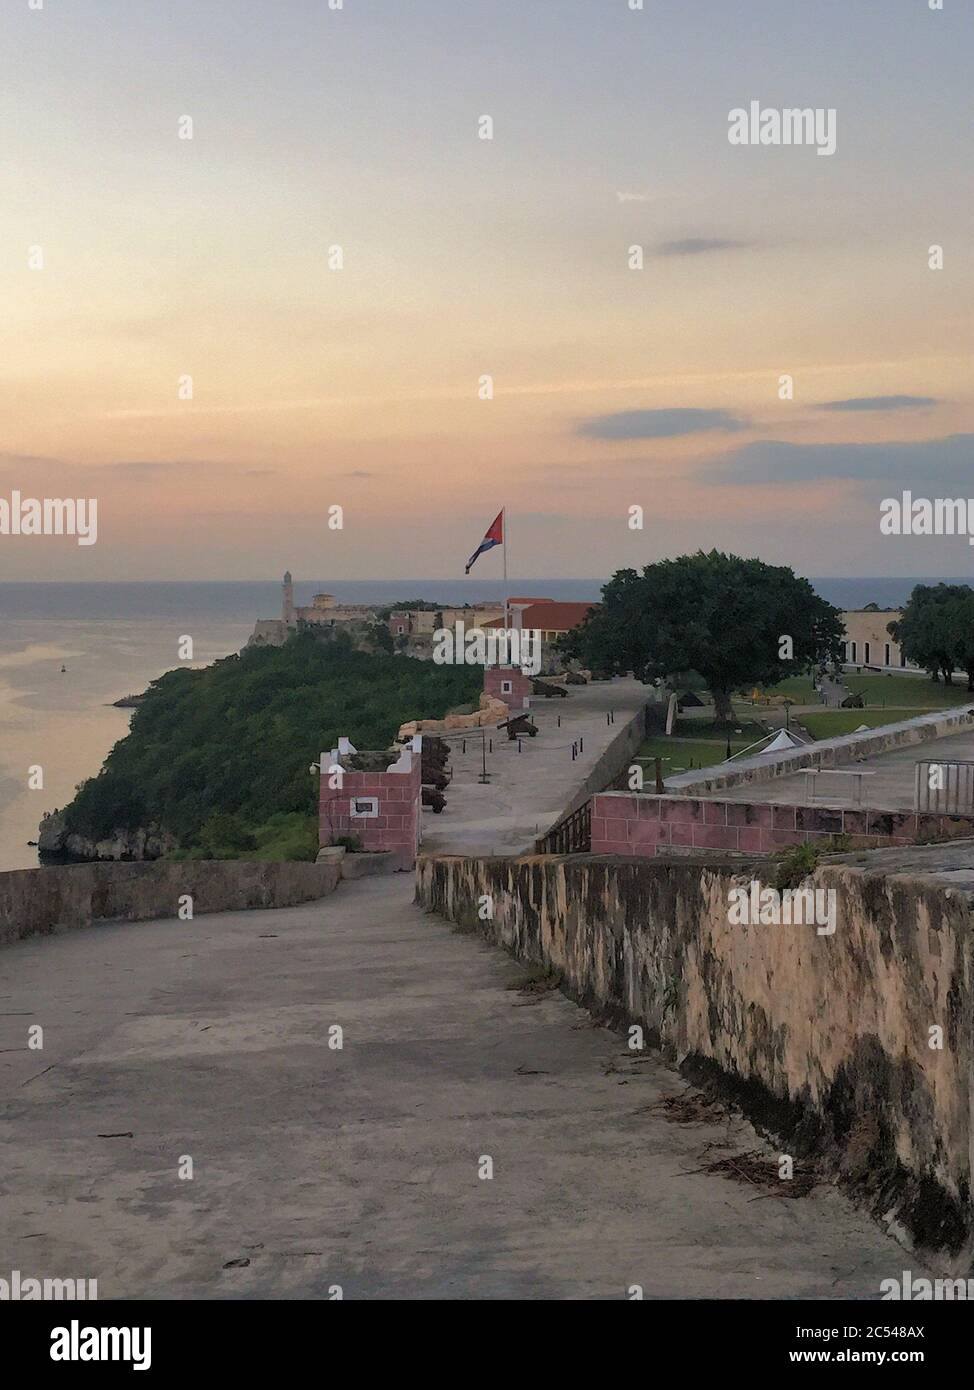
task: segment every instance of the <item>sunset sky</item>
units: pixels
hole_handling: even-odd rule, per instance
[[[236,579],[299,575],[352,579],[457,575],[499,507],[510,508],[512,575],[586,577],[711,545],[792,565],[804,574],[968,574],[974,562],[967,540],[881,538],[878,501],[887,495],[974,496],[971,261],[974,5],[958,0],[930,12],[926,0],[648,0],[640,13],[623,0],[343,0],[145,0],[6,0],[0,13],[0,297],[0,495],[97,497],[100,540],[0,537],[0,579]],[[727,113],[755,99],[764,106],[836,108],[837,149],[730,146]],[[345,507],[344,531],[327,529],[329,505]],[[645,530],[628,530],[628,507],[645,507]],[[778,399],[781,374],[794,375],[794,401]],[[928,269],[930,245],[944,246],[944,270]],[[480,562],[485,578],[501,573],[497,551]],[[481,375],[494,377],[494,400],[477,398]],[[632,244],[644,247],[644,270],[627,266]],[[480,116],[493,117],[494,140],[478,139]],[[343,247],[344,269],[329,270],[330,246]],[[183,375],[193,376],[193,400],[177,398]],[[194,139],[177,138],[188,114]]]

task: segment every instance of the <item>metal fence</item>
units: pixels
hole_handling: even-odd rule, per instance
[[[591,800],[588,800],[554,826],[536,842],[537,853],[550,854],[588,853],[591,848]]]
[[[915,765],[915,792],[914,809],[919,813],[969,814],[974,812],[974,761],[919,760]]]

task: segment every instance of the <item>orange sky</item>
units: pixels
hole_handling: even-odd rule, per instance
[[[715,3],[657,20],[570,0],[560,23],[502,2],[489,41],[438,0],[420,0],[411,14],[296,4],[280,26],[265,5],[175,3],[168,21],[114,1],[4,16],[2,39],[19,64],[0,102],[12,143],[0,181],[0,494],[97,496],[100,542],[85,550],[64,539],[0,537],[0,578],[257,578],[281,572],[350,578],[454,575],[501,504],[511,509],[511,574],[589,576],[697,546],[741,549],[815,573],[955,572],[964,551],[931,551],[920,563],[879,543],[875,489],[956,492],[956,475],[932,476],[948,439],[971,429],[970,176],[961,121],[970,44],[951,21],[896,2],[871,17],[825,2],[818,20],[761,25],[780,9],[758,0],[746,22]],[[726,140],[727,111],[751,98],[837,107],[838,151],[732,148]],[[842,473],[824,448],[794,474],[787,449],[754,473],[748,447],[766,441],[799,447],[869,445]],[[723,426],[660,435],[653,411],[727,412]],[[599,421],[621,412],[645,412],[646,430],[608,439]],[[857,78],[856,55],[882,43],[886,62],[866,92]],[[884,463],[884,446],[914,441],[917,456]],[[494,141],[477,140],[477,118],[488,110],[496,120]],[[628,531],[628,507],[645,506],[645,531]],[[778,399],[779,374],[795,376],[795,401]],[[945,270],[928,269],[927,248],[944,244]],[[328,531],[327,508],[344,506],[345,530]],[[194,139],[176,138],[182,114],[193,113]],[[644,270],[627,268],[630,245],[644,247]],[[481,375],[494,377],[494,400],[477,399]],[[193,376],[193,400],[177,398],[182,375]],[[339,244],[346,264],[329,270],[329,247]],[[28,268],[30,247],[42,247],[43,269]],[[872,407],[815,408],[878,397]]]

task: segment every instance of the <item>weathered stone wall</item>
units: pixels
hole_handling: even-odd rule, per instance
[[[145,920],[176,916],[181,895],[192,896],[194,915],[231,910],[291,906],[331,894],[339,882],[342,868],[336,863],[229,861],[166,861],[127,863],[104,863],[60,866],[0,873],[0,943],[107,920]]]
[[[648,1038],[689,1076],[730,1092],[792,1155],[815,1153],[887,1223],[896,1222],[917,1244],[969,1260],[972,1066],[972,915],[966,894],[951,894],[919,880],[885,876],[844,865],[819,866],[811,885],[837,892],[837,927],[833,936],[818,935],[815,926],[737,926],[728,922],[728,891],[762,873],[760,862],[610,860],[588,856],[493,859],[423,856],[417,865],[417,900],[453,920],[480,929],[519,957],[561,971],[566,992],[608,1019],[642,1025]],[[493,921],[480,923],[477,908],[482,894],[492,898]],[[944,1049],[930,1048],[930,1029],[944,1028]]]
[[[728,853],[769,854],[792,845],[846,836],[851,849],[915,844],[919,840],[941,840],[974,837],[974,819],[968,816],[809,806],[636,793],[606,792],[592,797],[591,853],[650,857],[710,850]]]

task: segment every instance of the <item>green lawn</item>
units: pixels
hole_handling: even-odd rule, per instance
[[[789,696],[797,703],[805,704],[810,703],[815,703],[818,699],[811,676],[797,676],[781,682],[763,692],[772,696]]]
[[[927,676],[868,673],[860,675],[848,673],[843,675],[843,682],[855,693],[863,693],[867,707],[911,711],[944,708],[967,703],[974,705],[974,693],[968,692],[964,679],[948,687],[942,682],[933,683]],[[765,693],[776,696],[789,695],[799,704],[816,704],[819,698],[814,689],[811,677],[803,676],[790,679],[768,689]]]
[[[712,717],[704,711],[699,711],[704,717],[698,718],[687,715],[678,716],[672,737],[682,739],[702,740],[715,739],[724,744],[729,732],[733,743],[734,738],[739,739],[742,745],[755,741],[765,735],[767,730],[745,714],[736,718],[730,726],[716,724]]]
[[[863,725],[873,728],[915,717],[916,709],[887,710],[869,709],[825,710],[800,717],[800,722],[816,740],[831,738],[851,733]]]
[[[644,771],[649,779],[653,774],[653,759],[658,756],[662,761],[662,770],[664,777],[676,772],[715,765],[724,762],[726,754],[726,740],[709,741],[661,736],[645,741],[636,755],[636,761],[644,760]],[[753,740],[731,737],[731,752],[738,752]]]
[[[863,709],[825,710],[801,716],[800,721],[817,740],[850,733],[863,724],[872,728],[909,719],[926,710],[933,710],[968,704],[974,707],[974,693],[966,691],[966,682],[949,686],[920,677],[889,677],[882,675],[846,676],[849,688],[864,695],[868,705]]]
[[[905,720],[925,711],[969,704],[974,709],[974,692],[968,692],[964,679],[949,686],[920,675],[845,674],[843,680],[854,693],[861,693],[867,703],[863,709],[827,710],[824,706],[806,715],[794,716],[816,740],[849,734],[863,724],[871,728]],[[638,756],[662,756],[664,773],[688,769],[691,761],[694,768],[724,761],[726,741],[723,731],[714,726],[711,704],[705,709],[679,715],[673,737],[660,736],[642,747]],[[755,715],[775,716],[775,707],[753,705],[737,696],[733,704],[737,718],[731,729],[731,748],[733,753],[758,740],[765,731],[754,720]],[[819,702],[810,675],[787,679],[764,693],[777,696],[789,695],[799,705],[814,705]]]
[[[941,681],[936,683],[924,676],[901,676],[877,674],[849,675],[844,676],[845,682],[854,693],[863,693],[867,705],[905,710],[937,709],[968,703],[974,705],[974,693],[967,691],[964,679],[948,687]]]

